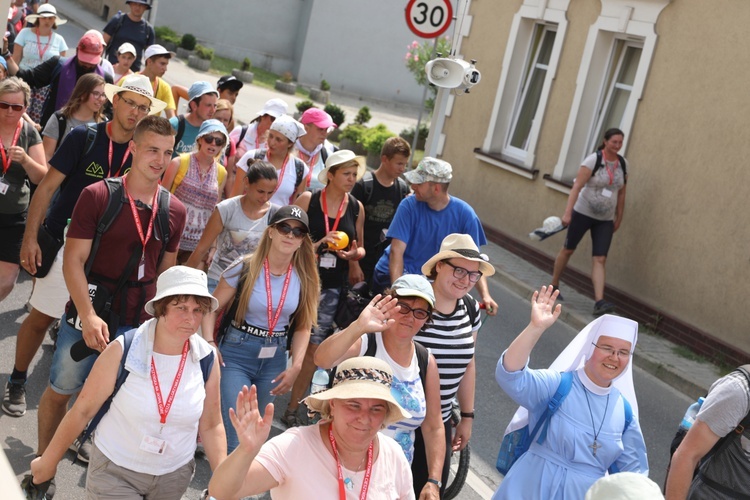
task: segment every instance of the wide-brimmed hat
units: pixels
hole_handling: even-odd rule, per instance
[[[56,17],[55,24],[56,26],[60,26],[68,22],[67,20],[62,18],[58,15],[55,7],[48,3],[40,5],[36,13],[35,14],[31,14],[26,17],[26,22],[33,24],[41,17]]]
[[[89,64],[98,65],[101,61],[103,52],[106,45],[104,41],[103,36],[98,30],[88,30],[81,38],[77,46],[76,57],[79,61]]]
[[[337,368],[332,388],[309,396],[304,401],[308,407],[315,411],[323,413],[321,410],[333,399],[357,399],[362,398],[383,400],[388,406],[388,411],[383,424],[387,425],[411,418],[410,414],[399,405],[391,393],[391,387],[393,380],[392,369],[386,362],[371,356],[351,358],[342,362]]]
[[[119,86],[107,83],[105,85],[104,92],[111,103],[115,95],[122,92],[133,92],[147,97],[151,102],[151,106],[150,113],[157,114],[166,108],[166,103],[154,97],[151,82],[145,75],[139,74],[126,75]]]
[[[261,110],[256,113],[259,116],[269,115],[275,118],[279,118],[281,116],[286,114],[288,109],[288,104],[283,100],[279,98],[272,98],[266,102]]]
[[[490,264],[487,256],[480,253],[478,248],[471,236],[466,234],[452,233],[445,237],[441,243],[440,250],[437,254],[430,258],[421,268],[422,273],[427,276],[431,275],[436,264],[440,261],[453,258],[459,258],[479,262],[479,270],[485,276],[491,276],[495,274],[495,268]]]
[[[413,170],[408,171],[403,174],[406,180],[412,184],[421,184],[426,182],[445,183],[449,183],[452,178],[452,166],[447,162],[443,160],[430,157],[425,157],[419,163],[417,167]]]
[[[355,153],[349,150],[339,150],[329,155],[325,162],[325,168],[318,173],[318,181],[326,185],[328,182],[327,174],[332,167],[352,161],[356,162],[358,167],[357,174],[357,180],[361,179],[364,175],[366,171],[366,160],[364,156],[355,155]]]
[[[238,91],[243,88],[244,84],[243,82],[232,75],[224,75],[218,80],[217,85],[217,89],[221,90],[222,88],[227,87],[233,90]]]
[[[293,143],[295,143],[298,138],[306,134],[306,131],[303,125],[289,115],[281,115],[275,119],[270,129],[279,132]]]
[[[663,500],[664,497],[658,484],[653,481],[643,474],[631,472],[622,472],[615,474],[611,474],[603,477],[598,480],[590,487],[585,496],[585,500]]]
[[[209,293],[207,286],[207,276],[205,272],[190,267],[177,265],[171,267],[165,271],[158,277],[156,285],[156,295],[149,301],[145,305],[146,312],[152,315],[155,315],[154,303],[166,297],[185,295],[204,297],[211,299],[211,312],[216,311],[219,306],[219,302],[214,296]]]
[[[269,224],[271,226],[287,220],[294,220],[300,222],[306,228],[309,230],[309,221],[307,213],[298,206],[294,205],[287,205],[278,209],[271,218]]]
[[[416,297],[424,299],[428,303],[431,308],[434,308],[435,298],[433,289],[430,283],[424,276],[416,274],[406,274],[398,278],[392,283],[391,288],[398,297]]]

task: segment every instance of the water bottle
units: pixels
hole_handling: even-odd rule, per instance
[[[71,223],[71,218],[67,219],[67,223],[64,229],[63,236],[63,242],[65,242],[67,237],[67,233]]]
[[[704,397],[699,397],[698,401],[690,405],[685,414],[679,426],[680,430],[687,432],[693,424],[695,420],[696,416],[700,409],[705,399]]]
[[[329,379],[329,375],[327,371],[321,368],[317,368],[313,376],[310,388],[310,394],[314,394],[326,390],[328,387]],[[320,413],[308,409],[308,417],[309,423],[313,424],[319,421],[321,417]]]

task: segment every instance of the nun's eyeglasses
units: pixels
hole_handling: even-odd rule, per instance
[[[592,342],[592,345],[601,350],[605,353],[610,357],[615,355],[619,358],[629,358],[632,354],[632,352],[627,350],[622,349],[620,350],[616,350],[609,346],[600,346]]]

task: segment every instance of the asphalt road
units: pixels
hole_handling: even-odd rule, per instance
[[[493,375],[498,356],[528,321],[529,307],[526,301],[494,282],[490,282],[493,295],[501,305],[500,316],[488,319],[480,331],[477,358],[478,376],[474,433],[471,442],[472,449],[471,476],[475,489],[468,483],[459,498],[471,500],[484,498],[498,486],[501,477],[493,467],[503,430],[517,407],[496,385]],[[668,456],[669,444],[690,399],[636,367],[635,381],[640,409],[640,421],[649,449],[651,476],[659,485],[663,482]],[[53,347],[48,337],[30,368],[28,386],[28,411],[26,416],[16,419],[0,413],[0,442],[20,482],[35,453],[37,404],[47,383]],[[26,313],[24,306],[31,289],[30,281],[23,273],[15,289],[7,299],[0,303],[0,380],[4,384],[12,369],[15,345],[15,335]],[[85,465],[72,463],[73,454],[69,452],[58,468],[56,498],[63,500],[82,498],[85,481]],[[544,336],[532,354],[531,367],[547,366],[576,333],[564,324],[555,324]],[[197,473],[185,498],[196,499],[207,483],[209,470],[206,460],[199,460]],[[279,398],[277,415],[286,407],[286,400]]]

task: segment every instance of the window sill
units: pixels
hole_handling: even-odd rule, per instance
[[[498,153],[494,153],[482,151],[481,148],[474,148],[475,157],[481,161],[485,162],[533,181],[537,177],[539,170],[529,168],[517,162],[517,160],[513,160]]]
[[[564,194],[569,195],[571,190],[573,186],[573,183],[569,181],[559,180],[554,178],[549,174],[544,174],[543,178],[545,182],[545,186],[549,188]]]

